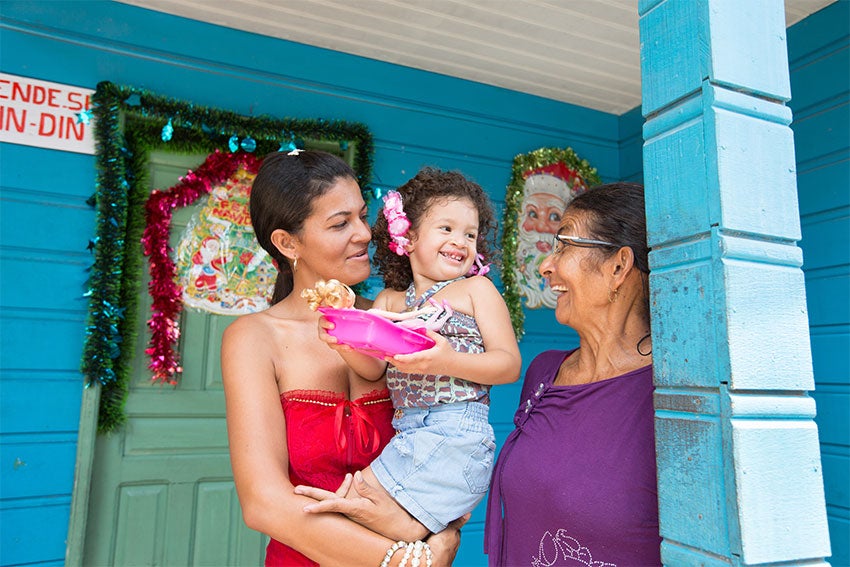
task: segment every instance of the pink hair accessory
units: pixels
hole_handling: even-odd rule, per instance
[[[387,221],[388,231],[392,240],[389,244],[390,250],[400,256],[408,255],[406,248],[410,241],[404,235],[408,232],[410,225],[408,218],[403,209],[403,203],[401,195],[396,191],[389,191],[384,199],[383,215]]]
[[[475,263],[471,267],[468,273],[470,275],[479,275],[483,276],[487,274],[490,270],[491,263],[483,264],[484,257],[481,253],[476,254]]]

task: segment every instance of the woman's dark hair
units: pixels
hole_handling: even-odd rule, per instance
[[[443,171],[435,168],[425,167],[406,183],[396,190],[402,195],[404,211],[411,225],[410,230],[415,232],[431,205],[444,200],[469,199],[478,211],[479,221],[477,244],[477,252],[483,255],[485,263],[489,256],[488,242],[491,233],[495,228],[495,221],[491,203],[487,195],[481,186],[455,171]],[[372,229],[372,239],[376,246],[373,262],[381,273],[386,287],[399,291],[405,290],[413,280],[409,257],[396,254],[389,249],[390,237],[386,221],[381,208]]]
[[[649,274],[648,254],[649,250],[647,243],[644,192],[642,184],[623,182],[617,182],[608,184],[595,186],[577,195],[567,206],[567,211],[581,211],[586,214],[588,237],[616,244],[617,247],[628,246],[633,250],[636,268],[644,273]],[[615,248],[605,250],[611,254],[615,253]]]
[[[271,242],[271,234],[279,228],[297,236],[302,229],[305,219],[311,214],[314,199],[321,196],[341,178],[357,179],[350,165],[338,157],[322,151],[301,151],[297,155],[280,152],[266,155],[252,184],[249,207],[251,220],[258,242],[275,261],[278,271],[271,304],[276,304],[291,293],[293,286],[293,274],[287,259]]]
[[[647,242],[644,191],[643,185],[636,183],[616,182],[595,186],[577,195],[568,205],[565,212],[580,211],[585,214],[588,237],[613,243],[615,247],[600,248],[599,252],[608,256],[614,254],[619,247],[627,246],[633,250],[636,268],[643,274],[644,300],[647,317],[649,312],[647,276],[650,272],[648,258],[649,248]]]

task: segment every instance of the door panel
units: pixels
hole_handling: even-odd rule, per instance
[[[267,537],[245,527],[233,483],[227,444],[224,399],[219,361],[221,334],[233,318],[187,309],[181,315],[180,357],[183,370],[177,386],[152,384],[145,351],[150,337],[147,325],[151,305],[146,276],[140,288],[138,332],[131,384],[126,404],[127,424],[115,433],[97,437],[84,555],[84,565],[239,566],[262,565]],[[182,175],[202,162],[205,156],[184,156],[155,152],[150,158],[150,186],[163,189],[173,186]],[[174,211],[171,240],[173,248],[199,204]]]

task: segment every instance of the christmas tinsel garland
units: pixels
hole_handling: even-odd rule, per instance
[[[138,313],[138,295],[143,263],[141,239],[145,228],[145,205],[150,194],[146,172],[149,152],[157,148],[180,153],[244,152],[262,156],[272,152],[304,147],[305,141],[335,141],[343,153],[353,146],[353,166],[365,198],[370,197],[373,145],[371,133],[364,124],[339,120],[251,117],[157,95],[143,89],[101,82],[92,98],[93,108],[83,119],[94,118],[97,175],[95,193],[90,202],[95,208],[95,234],[88,246],[94,257],[84,295],[88,298],[89,306],[81,369],[87,387],[97,383],[101,388],[98,428],[100,432],[112,432],[126,420],[124,408],[129,387]]]
[[[601,183],[596,171],[586,160],[579,158],[571,148],[540,148],[529,153],[517,155],[513,160],[511,177],[506,193],[502,230],[502,270],[501,274],[504,290],[503,295],[509,310],[512,324],[518,340],[522,338],[524,331],[524,315],[516,273],[517,269],[516,253],[518,245],[517,239],[522,212],[521,208],[524,194],[524,173],[549,165],[562,162],[581,176],[587,186]]]
[[[142,239],[144,255],[149,257],[150,277],[149,292],[153,300],[151,309],[152,313],[148,325],[151,331],[151,342],[145,353],[150,357],[149,369],[153,371],[152,381],[177,385],[176,375],[182,373],[178,358],[177,347],[179,335],[179,315],[182,310],[182,289],[175,280],[177,267],[172,257],[173,251],[169,244],[173,209],[186,207],[235,175],[240,168],[254,175],[258,172],[262,160],[251,153],[241,152],[233,154],[215,150],[195,171],[189,171],[176,185],[165,191],[153,190],[146,204],[146,224]]]

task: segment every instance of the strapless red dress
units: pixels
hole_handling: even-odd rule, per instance
[[[286,392],[280,396],[285,419],[289,462],[289,475],[293,485],[309,485],[332,491],[340,485],[346,473],[352,473],[369,465],[395,434],[391,423],[393,410],[388,390],[372,391],[354,401],[348,401],[342,393],[313,390],[299,390]],[[272,539],[267,547],[265,563],[266,567],[315,567],[319,565],[290,547]]]

